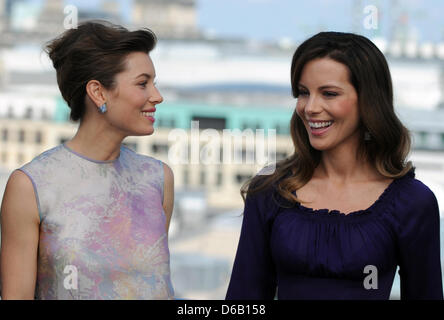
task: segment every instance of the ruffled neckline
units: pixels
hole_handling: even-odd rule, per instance
[[[298,202],[296,206],[300,209],[299,212],[315,217],[333,217],[348,218],[362,216],[367,216],[382,204],[388,201],[390,196],[396,188],[403,179],[408,178],[415,178],[415,168],[411,168],[404,176],[393,180],[386,188],[374,203],[366,209],[357,210],[349,213],[345,213],[335,209],[331,210],[326,208],[324,209],[315,209],[307,207]],[[296,195],[296,191],[294,194]]]

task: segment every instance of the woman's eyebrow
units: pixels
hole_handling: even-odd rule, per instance
[[[331,84],[327,84],[329,85],[324,85],[319,87],[318,89],[321,90],[331,88],[342,89],[341,87]],[[298,84],[298,86],[302,87],[306,89],[307,89],[306,86],[305,86],[302,84]]]
[[[152,78],[152,76],[151,75],[146,73],[141,73],[143,74],[140,74],[134,78],[136,79],[142,76],[144,76],[148,79]]]
[[[318,88],[321,90],[331,88],[341,89],[343,88],[333,85],[325,85]]]

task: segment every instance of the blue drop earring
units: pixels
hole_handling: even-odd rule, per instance
[[[104,113],[107,111],[107,107],[105,102],[103,105],[99,107],[99,112],[103,114]]]

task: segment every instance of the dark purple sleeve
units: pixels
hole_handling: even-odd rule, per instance
[[[409,210],[405,210],[408,214],[403,215],[400,226],[399,243],[400,256],[399,269],[401,288],[401,300],[421,300],[425,299],[438,300],[443,300],[443,293],[441,267],[440,252],[440,219],[438,205],[436,198],[432,191],[427,187],[421,183],[416,186],[414,196],[412,195],[409,201],[405,199],[410,206]]]
[[[271,210],[264,205],[273,199],[264,199],[264,194],[259,194],[255,197],[247,196],[244,209],[244,214],[240,237],[231,277],[226,297],[227,300],[256,299],[262,300],[274,298],[276,290],[276,274],[270,250],[270,230],[266,221],[267,211]]]

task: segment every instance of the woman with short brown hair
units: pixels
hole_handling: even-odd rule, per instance
[[[123,139],[128,136],[152,135],[156,107],[163,99],[155,85],[155,70],[149,54],[156,44],[156,36],[148,29],[133,31],[104,22],[90,21],[66,32],[48,44],[47,49],[57,73],[57,80],[61,93],[71,110],[70,118],[81,123],[73,139],[44,152],[12,173],[6,187],[1,210],[2,225],[1,262],[2,299],[171,299],[174,295],[170,277],[168,229],[173,207],[173,173],[167,165],[154,158],[138,154],[122,145]]]

